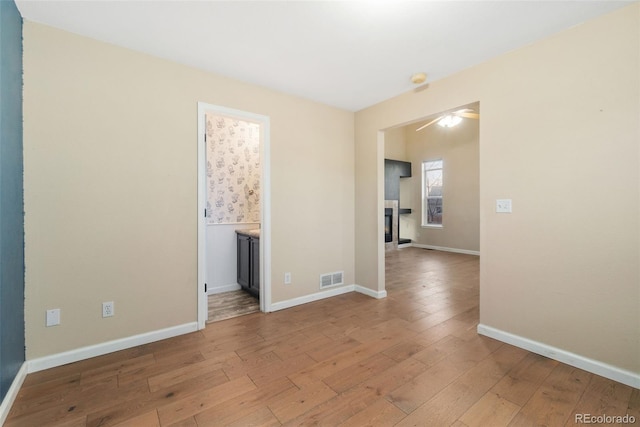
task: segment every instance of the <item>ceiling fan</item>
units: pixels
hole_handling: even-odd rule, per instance
[[[460,123],[463,118],[479,119],[479,113],[477,113],[472,109],[462,109],[449,113],[443,114],[422,126],[416,129],[416,132],[421,130],[437,122],[439,124],[444,127],[452,127]]]

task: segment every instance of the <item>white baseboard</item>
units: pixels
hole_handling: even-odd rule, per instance
[[[354,291],[378,299],[386,298],[387,294],[386,290],[380,291],[375,291],[365,287],[358,285],[354,285]]]
[[[235,283],[233,284],[226,285],[215,287],[211,287],[207,289],[207,295],[211,295],[216,294],[233,291],[240,290],[241,288],[240,284]]]
[[[354,285],[347,285],[349,286],[338,287],[308,295],[274,303],[271,304],[270,311],[277,311],[320,300],[354,291]]]
[[[412,243],[412,246],[415,247],[426,249],[436,250],[450,252],[464,254],[480,256],[480,251],[475,251],[463,249],[452,248],[437,246],[420,244],[416,243]]]
[[[632,372],[561,349],[488,326],[480,323],[477,328],[478,333],[550,358],[581,369],[627,385],[636,388],[640,388],[640,373]]]
[[[181,325],[124,338],[80,348],[27,361],[28,373],[35,372],[94,357],[161,340],[188,333],[199,330],[197,322],[192,322]]]
[[[7,417],[21,387],[28,373],[28,369],[27,362],[24,362],[18,372],[0,405],[0,426],[4,425]]]
[[[387,295],[386,291],[374,291],[359,285],[352,284],[315,293],[271,304],[270,308],[270,312],[277,311],[320,300],[332,297],[351,292],[358,292],[378,299],[385,298]]]

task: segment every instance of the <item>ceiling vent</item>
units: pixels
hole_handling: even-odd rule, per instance
[[[344,284],[343,275],[344,277],[344,272],[340,271],[341,272],[336,272],[324,274],[320,276],[320,287],[321,289],[325,288]]]

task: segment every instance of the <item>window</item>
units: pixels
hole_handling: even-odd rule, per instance
[[[443,202],[442,192],[443,186],[443,160],[434,160],[432,161],[426,161],[422,163],[422,197],[423,201],[422,226],[442,226]]]

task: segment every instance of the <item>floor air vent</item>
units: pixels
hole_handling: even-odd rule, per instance
[[[328,287],[339,285],[343,284],[343,278],[344,272],[336,272],[324,274],[320,276],[320,288],[322,289]]]

